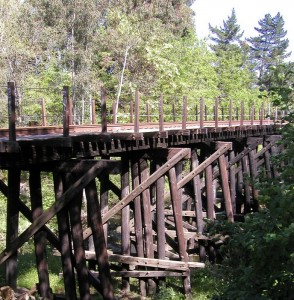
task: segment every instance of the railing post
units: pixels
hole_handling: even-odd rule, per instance
[[[163,96],[161,93],[159,100],[159,130],[160,132],[164,130],[163,121],[164,123],[163,110]]]
[[[254,124],[255,114],[255,109],[254,105],[252,105],[251,110],[251,126],[255,125]]]
[[[63,89],[63,135],[64,137],[68,137],[69,135],[69,88],[68,86],[64,86]]]
[[[134,132],[137,133],[139,132],[139,105],[140,99],[139,92],[140,91],[136,90],[135,95],[135,113],[134,128]]]
[[[16,103],[15,90],[15,86],[14,82],[8,82],[8,115],[9,121],[9,141],[12,142],[16,141]]]
[[[106,93],[104,89],[102,87],[101,92],[101,128],[102,132],[107,132],[107,116],[106,99]]]
[[[204,126],[204,100],[202,96],[200,99],[200,128],[201,130]]]
[[[264,111],[264,103],[262,103],[262,105],[260,109],[260,125],[263,125]]]
[[[132,123],[133,123],[134,119],[133,115],[134,109],[133,100],[131,100],[130,103],[130,118],[129,122]]]
[[[172,106],[173,122],[176,122],[176,112],[175,103],[173,103]]]
[[[185,130],[186,129],[187,117],[187,98],[185,95],[183,98],[183,104],[182,119],[182,130]]]
[[[47,121],[46,108],[45,99],[43,98],[41,99],[42,115],[42,126],[47,126]]]
[[[92,119],[91,121],[93,125],[96,124],[96,104],[95,100],[92,100],[91,107]]]
[[[229,106],[229,127],[233,126],[232,125],[232,99],[230,99]]]
[[[240,122],[240,126],[243,126],[244,124],[244,101],[242,101],[241,104],[241,111]]]
[[[150,106],[148,102],[146,104],[146,115],[147,123],[150,123]]]
[[[215,128],[218,128],[218,106],[219,102],[218,104],[219,100],[218,102],[219,98],[217,96],[215,99],[214,114]]]

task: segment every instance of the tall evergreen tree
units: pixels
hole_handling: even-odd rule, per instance
[[[252,53],[252,57],[256,67],[258,73],[259,85],[261,90],[269,90],[271,85],[270,75],[270,68],[277,66],[282,63],[283,63],[284,59],[288,57],[291,53],[287,53],[289,42],[287,38],[285,38],[287,32],[284,28],[284,22],[283,18],[279,12],[277,15],[273,17],[269,14],[266,14],[265,17],[258,22],[259,26],[254,28],[258,32],[258,36],[249,38],[248,41],[250,44]]]
[[[219,27],[212,27],[209,23],[209,28],[210,32],[215,36],[210,36],[210,38],[215,44],[210,46],[212,49],[217,52],[217,50],[227,50],[229,46],[230,45],[240,41],[242,37],[244,32],[240,30],[240,26],[238,25],[235,10],[233,8],[231,16],[228,17],[228,19],[223,21],[223,27],[217,28]]]

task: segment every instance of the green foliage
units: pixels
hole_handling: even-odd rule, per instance
[[[221,299],[293,299],[294,289],[294,225],[293,221],[294,209],[294,157],[293,140],[294,132],[292,122],[286,128],[284,132],[284,141],[287,146],[285,154],[276,158],[279,163],[283,165],[280,178],[270,180],[261,178],[257,186],[260,190],[260,195],[259,199],[261,208],[259,212],[246,215],[244,223],[240,223],[230,224],[222,222],[214,226],[215,232],[222,232],[223,236],[227,237],[225,243],[220,249],[220,253],[222,257],[222,264],[217,270],[225,283],[223,287]]]
[[[269,75],[270,69],[272,66],[276,66],[282,63],[284,59],[290,55],[286,51],[290,42],[285,37],[288,32],[283,29],[284,21],[282,16],[278,12],[277,15],[273,17],[269,14],[266,14],[265,17],[258,22],[259,26],[254,28],[258,32],[258,36],[249,38],[248,41],[250,44],[252,50],[252,54],[258,73],[259,85],[261,89],[269,90],[271,83]]]

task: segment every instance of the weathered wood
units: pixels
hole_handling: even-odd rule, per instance
[[[151,175],[149,177],[147,180],[143,181],[140,185],[133,189],[134,190],[115,205],[115,206],[111,208],[103,218],[103,223],[107,222],[110,218],[118,212],[125,206],[128,204],[144,191],[147,188],[152,184],[160,177],[167,173],[169,169],[173,167],[176,163],[185,157],[190,154],[190,149],[187,149],[183,148],[177,153],[166,163]],[[84,239],[91,235],[91,229],[89,228],[84,231]],[[1,259],[0,262],[1,264]]]
[[[130,256],[131,251],[130,234],[130,224],[129,226],[130,218],[130,209],[129,204],[122,209],[121,226],[121,254],[124,255]],[[128,157],[124,156],[122,158],[122,164],[121,187],[121,197],[122,199],[130,194],[130,182],[129,165],[129,161]],[[125,293],[128,293],[130,290],[130,283],[128,279],[123,276],[122,281],[122,288]],[[124,271],[128,271],[128,266],[124,265],[122,265],[122,270]]]
[[[8,82],[8,112],[9,132],[9,141],[12,142],[16,141],[16,101],[15,90],[15,86],[14,82]]]
[[[183,98],[182,114],[182,130],[185,130],[186,129],[187,119],[187,98],[185,95]]]
[[[8,172],[8,190],[7,205],[6,240],[6,248],[10,248],[12,244],[16,241],[18,237],[19,221],[19,213],[18,204],[20,192],[20,170],[16,169],[9,169]],[[6,282],[11,288],[15,289],[17,285],[17,249],[13,249],[10,254],[11,254],[11,258],[6,262],[5,270]]]
[[[164,131],[164,121],[163,106],[163,96],[161,93],[159,100],[159,130],[160,132]]]
[[[136,249],[138,258],[139,257],[144,257],[143,231],[142,216],[141,199],[140,195],[137,195],[134,200],[134,219],[136,243]],[[132,178],[133,190],[139,187],[140,184],[139,171],[140,173],[138,159],[134,158],[131,159]],[[147,296],[146,284],[144,280],[139,280],[140,294],[143,298]]]
[[[140,128],[139,123],[139,117],[140,117],[139,113],[140,97],[139,92],[140,91],[136,90],[135,97],[135,113],[134,128],[134,132],[137,133],[138,133]]]
[[[229,222],[234,222],[234,216],[232,206],[231,196],[230,192],[228,175],[227,170],[226,162],[225,159],[224,154],[219,157],[219,166],[221,177],[222,189],[224,197],[226,212],[227,217]],[[219,146],[223,143],[218,143],[218,147]]]
[[[107,132],[107,116],[106,99],[106,93],[104,89],[102,87],[101,92],[101,129],[103,133],[106,132]]]
[[[45,211],[17,238],[12,242],[10,244],[0,255],[0,264],[5,261],[33,235],[53,217],[57,213],[71,201],[75,195],[85,187],[92,179],[96,177],[103,172],[103,169],[100,169],[95,166],[93,166],[90,170],[79,179],[69,188],[65,191],[61,197],[57,199],[57,200],[50,208]]]
[[[76,192],[76,194],[69,208],[70,221],[72,238],[73,243],[75,263],[75,267],[77,274],[77,278],[79,286],[80,298],[84,300],[90,300],[90,294],[88,278],[88,271],[87,271],[85,255],[83,244],[83,240],[81,218],[81,211],[82,199],[83,195],[82,191]],[[70,181],[66,180],[69,186],[71,183],[71,179]]]
[[[69,88],[68,86],[64,86],[63,89],[63,135],[64,137],[68,137],[69,135]]]
[[[232,209],[234,214],[236,213],[236,164],[232,164],[229,168],[229,176],[230,180],[229,181],[231,196],[232,205]],[[235,156],[234,149],[231,150],[229,154],[229,159],[230,161],[234,160]]]
[[[158,277],[176,277],[187,276],[187,272],[183,271],[184,272],[163,271],[151,271],[147,270],[149,271],[120,271],[114,272],[113,271],[112,276],[116,277],[120,277],[122,276],[126,277],[141,278],[148,278],[153,277],[151,278]]]
[[[66,299],[71,299],[76,300],[77,298],[76,289],[76,285],[74,271],[72,257],[71,239],[70,232],[69,219],[67,210],[63,209],[57,213],[57,220],[59,236],[60,243],[61,249],[61,254],[64,284]],[[64,186],[63,181],[60,174],[54,173],[53,176],[54,182],[55,198],[58,199],[61,197],[64,191]]]
[[[48,299],[52,299],[53,297],[50,288],[49,280],[48,265],[46,251],[46,232],[40,231],[34,235],[34,239],[36,260],[39,282],[39,292],[41,297]],[[42,195],[41,184],[41,175],[39,170],[31,170],[29,180],[30,191],[32,212],[32,219],[35,220],[43,211]]]
[[[244,188],[244,194],[245,198],[244,207],[244,212],[247,213],[251,211],[251,197],[249,181],[250,174],[248,158],[248,155],[247,155],[242,158],[242,167],[244,175],[243,174]]]
[[[101,213],[101,209],[99,204],[98,197],[95,180],[93,180],[86,186],[85,190],[87,199],[87,210],[89,215],[90,227],[92,228],[94,245],[95,249],[96,256],[96,260],[98,264],[99,273],[99,277],[101,282],[102,295],[104,299],[114,299],[113,289],[111,281],[110,270],[107,251],[105,236],[104,237],[105,232],[103,228]]]
[[[176,173],[175,168],[171,168],[168,172],[169,179],[169,183],[171,195],[171,200],[174,213],[175,224],[176,228],[178,245],[179,256],[182,261],[188,262],[188,256],[186,250],[186,246],[183,231],[182,217],[181,215],[182,211],[181,202],[179,198],[180,196],[177,187]],[[190,274],[186,275],[188,276],[183,277],[183,284],[185,293],[188,298],[192,297],[191,296],[191,293]]]
[[[206,193],[207,209],[206,207],[207,213],[207,218],[213,220],[215,219],[214,200],[212,185],[213,185],[212,170],[212,165],[208,165],[205,169],[205,181]]]

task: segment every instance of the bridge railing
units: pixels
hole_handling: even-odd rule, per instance
[[[19,101],[16,96],[16,88],[14,82],[9,82],[6,91],[8,99],[8,106],[1,105],[2,112],[0,119],[0,128],[8,128],[11,139],[15,139],[15,128],[22,127],[35,126],[39,127],[54,126],[63,126],[63,133],[65,136],[69,134],[69,129],[71,125],[101,125],[101,132],[106,132],[108,124],[112,124],[126,128],[135,132],[140,132],[142,125],[150,130],[153,128],[162,131],[172,127],[182,129],[212,127],[226,127],[248,125],[264,125],[279,122],[284,115],[284,112],[279,111],[277,107],[272,107],[263,103],[259,106],[253,105],[245,107],[244,101],[234,102],[232,100],[226,101],[219,98],[207,101],[203,98],[198,99],[194,104],[187,105],[187,97],[183,97],[181,100],[170,102],[165,100],[163,95],[159,96],[157,102],[141,101],[141,94],[137,90],[133,99],[129,103],[124,105],[124,110],[115,112],[115,108],[111,109],[107,102],[107,94],[102,89],[99,101],[95,100],[85,101],[75,101],[74,104],[70,96],[69,87],[63,87],[62,92],[62,99],[59,91],[59,98],[52,104],[47,102],[43,97],[37,100],[28,97]]]

